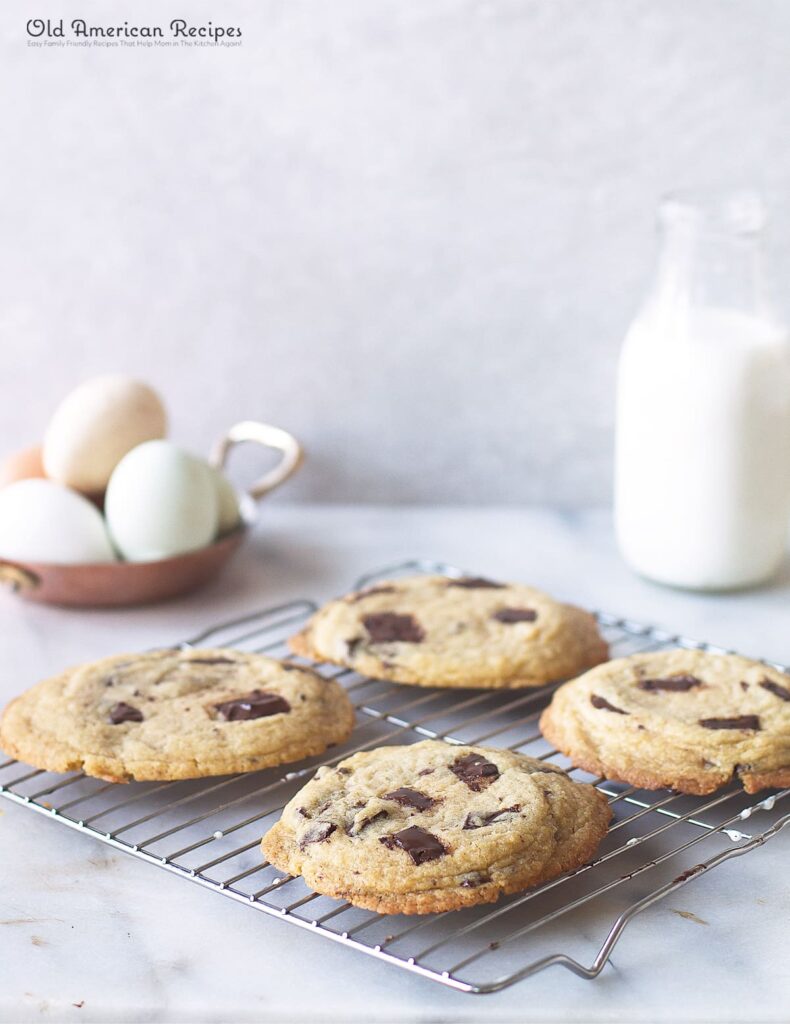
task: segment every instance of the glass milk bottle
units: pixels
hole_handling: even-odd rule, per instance
[[[787,331],[768,306],[761,252],[765,213],[760,197],[752,193],[733,193],[714,198],[670,197],[660,207],[661,248],[654,287],[627,334],[620,357],[617,404],[615,513],[618,541],[623,556],[637,572],[659,582],[694,589],[726,589],[754,585],[775,573],[784,555],[790,518],[790,344]]]

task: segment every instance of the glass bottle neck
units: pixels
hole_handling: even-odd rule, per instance
[[[753,315],[768,316],[769,308],[765,287],[761,240],[758,235],[741,235],[709,230],[689,224],[664,226],[654,297],[657,302],[699,308],[730,309]]]

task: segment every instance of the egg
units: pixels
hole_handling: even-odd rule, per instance
[[[104,375],[89,379],[72,391],[58,406],[46,430],[43,448],[43,465],[49,478],[87,494],[104,492],[112,472],[125,454],[143,442],[163,437],[166,432],[166,414],[162,403],[156,392],[146,384],[124,375]]]
[[[43,466],[41,446],[36,445],[15,452],[6,457],[0,464],[0,488],[18,480],[34,478],[44,478],[45,474]]]
[[[222,536],[232,531],[240,524],[240,510],[239,501],[236,491],[222,472],[218,468],[210,467],[217,493],[218,505],[218,519],[217,532],[218,536]]]
[[[116,557],[112,547],[101,515],[95,506],[81,495],[52,481],[41,479],[27,479],[12,483],[0,490],[0,557],[21,562],[77,564],[114,561]]]
[[[203,547],[215,538],[219,517],[219,501],[214,477],[208,464],[166,440],[155,440],[139,445],[123,457],[112,474],[105,495],[105,514],[110,535],[117,549],[128,561],[150,561],[166,558]]]

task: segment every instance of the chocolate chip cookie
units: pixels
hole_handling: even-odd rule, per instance
[[[114,656],[66,671],[31,688],[7,707],[0,722],[0,746],[8,754],[41,769],[58,772],[78,770],[112,782],[183,779],[256,770],[314,755],[347,738],[354,725],[354,711],[344,688],[312,671],[263,656],[225,649],[189,649]]]
[[[596,774],[649,789],[670,787],[681,792],[700,795],[711,793],[737,777],[750,794],[768,786],[790,786],[790,677],[746,658],[679,649],[655,654],[642,654],[611,661],[560,687],[540,721],[542,733],[577,765]]]
[[[315,614],[302,632],[290,639],[292,651],[310,658],[350,667],[364,675],[413,685],[458,688],[516,688],[537,686],[568,677],[605,660],[609,652],[592,615],[577,608],[560,603],[537,590],[521,585],[499,583],[480,578],[453,578],[423,575],[382,582],[372,587],[330,602]]]
[[[589,861],[606,832],[611,815],[606,798],[591,786],[573,782],[556,766],[508,751],[424,741],[410,746],[388,747],[356,754],[333,768],[325,767],[286,805],[281,818],[262,840],[262,852],[276,868],[302,877],[314,891],[381,913],[424,914],[492,902],[504,894],[521,891]]]

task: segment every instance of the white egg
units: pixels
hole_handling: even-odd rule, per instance
[[[25,479],[8,485],[0,490],[0,557],[25,562],[78,564],[114,561],[116,557],[107,534],[104,521],[96,506],[82,496],[57,483],[42,479]]]
[[[240,510],[239,501],[236,491],[220,469],[210,467],[217,492],[218,504],[218,522],[217,531],[218,537],[230,532],[238,526],[240,521]]]
[[[105,514],[111,538],[123,557],[130,561],[154,561],[204,547],[215,538],[218,521],[218,496],[211,469],[206,463],[167,441],[155,440],[139,445],[122,458],[110,478],[105,497]]]
[[[148,440],[163,437],[166,431],[166,414],[159,396],[148,385],[124,375],[104,375],[89,379],[72,391],[57,408],[46,430],[43,447],[43,461],[47,477],[87,494],[103,492],[114,469],[124,455],[138,445]]]

